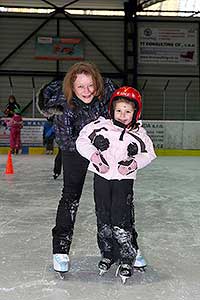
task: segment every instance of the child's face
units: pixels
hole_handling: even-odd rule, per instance
[[[9,100],[10,103],[14,103],[14,98],[10,97]]]
[[[125,125],[127,125],[131,123],[132,121],[135,108],[135,107],[134,103],[125,102],[120,100],[118,100],[115,105],[114,112],[114,119]]]

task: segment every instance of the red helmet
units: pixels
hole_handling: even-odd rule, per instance
[[[142,102],[140,93],[135,89],[129,86],[124,86],[115,90],[112,95],[110,100],[109,107],[109,112],[112,118],[113,118],[113,101],[114,101],[120,98],[124,98],[130,101],[133,101],[136,109],[133,116],[133,124],[134,124],[139,120],[142,110]]]

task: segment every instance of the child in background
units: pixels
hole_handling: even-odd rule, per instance
[[[14,113],[15,109],[16,110],[20,111],[20,105],[18,104],[14,95],[10,95],[8,99],[8,104],[7,104],[5,109],[4,112],[4,113],[6,117],[11,117],[9,118],[13,117]]]
[[[20,110],[18,109],[14,109],[14,114],[11,119],[7,122],[8,127],[10,127],[10,143],[11,153],[14,154],[18,154],[20,149],[21,149],[21,130],[23,127],[23,122]]]
[[[131,277],[138,248],[136,240],[134,225],[134,197],[133,188],[136,177],[137,170],[147,166],[152,160],[156,158],[152,142],[145,130],[138,121],[140,117],[142,108],[141,96],[137,90],[131,87],[121,87],[114,92],[110,100],[109,110],[111,119],[106,119],[102,117],[95,121],[90,123],[83,128],[80,133],[76,143],[77,149],[79,153],[90,161],[88,169],[94,172],[94,192],[95,210],[97,218],[97,241],[102,257],[98,265],[101,274],[107,271],[113,263],[118,263],[116,274],[120,276],[124,284],[127,278]]]
[[[53,121],[53,117],[49,117],[45,123],[44,122],[43,133],[43,145],[46,146],[46,154],[53,154],[54,146],[55,133]]]

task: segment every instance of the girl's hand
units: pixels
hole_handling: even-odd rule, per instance
[[[137,168],[137,162],[133,159],[129,159],[122,161],[118,162],[119,165],[118,168],[119,173],[123,175],[128,175],[135,171]]]
[[[93,164],[93,165],[96,169],[98,172],[103,174],[108,172],[109,170],[109,166],[107,162],[101,153],[97,151],[98,152],[93,153],[93,154],[90,159]]]

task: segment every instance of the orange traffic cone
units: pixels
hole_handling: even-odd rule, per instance
[[[11,151],[9,151],[8,154],[7,162],[6,167],[5,174],[14,174],[14,170],[12,162],[12,158]]]

